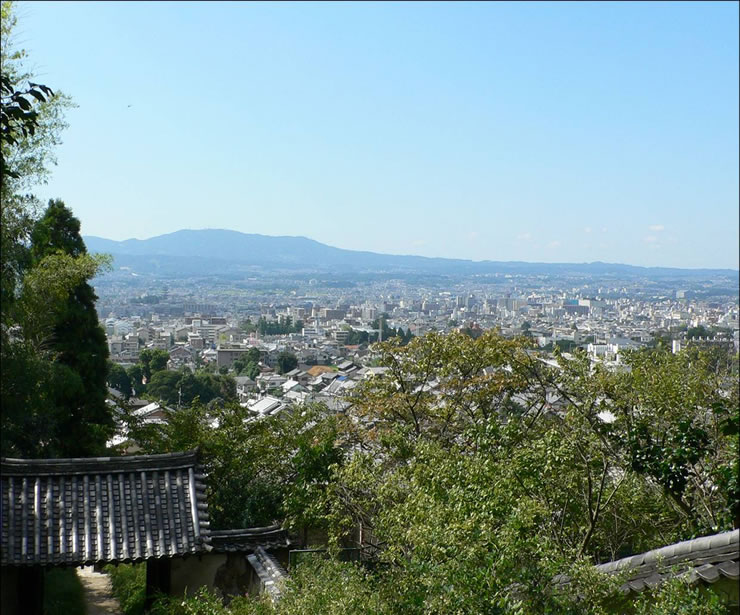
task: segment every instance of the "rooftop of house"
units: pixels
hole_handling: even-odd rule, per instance
[[[61,459],[1,459],[1,539],[0,564],[13,566],[36,565],[82,565],[138,561],[154,557],[172,557],[200,553],[210,550],[208,513],[205,497],[205,477],[194,452],[158,455]]]
[[[270,396],[266,396],[254,402],[247,405],[250,411],[259,413],[261,415],[274,413],[280,409],[284,404],[277,398]]]

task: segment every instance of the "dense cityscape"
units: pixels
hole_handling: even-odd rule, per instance
[[[11,615],[740,615],[740,280],[738,276],[738,2],[542,3],[1,2],[0,19],[0,613]]]

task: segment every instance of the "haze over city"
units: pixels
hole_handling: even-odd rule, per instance
[[[56,84],[75,101],[50,182],[36,191],[44,199],[61,196],[81,220],[83,233],[112,239],[145,238],[187,228],[227,228],[247,233],[305,236],[335,247],[384,253],[487,260],[543,262],[615,262],[646,266],[738,268],[738,4],[734,3],[382,3],[19,3],[18,44],[29,51],[34,72],[42,83]]]

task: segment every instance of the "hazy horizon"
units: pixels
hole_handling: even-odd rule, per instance
[[[185,228],[148,237],[131,237],[119,240],[97,235],[84,234],[82,238],[88,237],[121,243],[128,241],[146,241],[160,237],[175,234],[184,231],[194,232],[203,231],[220,231],[233,232],[248,235],[256,235],[262,237],[304,239],[317,242],[330,247],[340,247],[324,242],[320,242],[313,238],[301,235],[266,235],[258,233],[244,233],[233,229],[215,228]],[[638,265],[627,262],[589,261],[554,261],[550,262],[540,261],[512,261],[507,262],[520,262],[530,264],[593,264],[624,265],[637,267],[658,268],[694,269],[710,269],[736,271],[740,272],[737,268],[711,267],[681,267]],[[449,258],[447,257],[426,257],[422,255],[413,253],[389,253],[369,250],[364,252],[392,256],[408,256],[430,258]],[[474,262],[494,261],[490,259],[456,259],[450,258],[450,260],[468,260]]]
[[[473,260],[544,262],[604,262],[666,267],[739,269],[738,3],[594,3],[164,3],[36,2],[18,4],[17,44],[27,50],[35,80],[70,95],[79,107],[67,112],[68,125],[49,184],[35,191],[42,199],[61,198],[81,220],[83,233],[119,241],[136,236],[156,236],[189,227],[216,227],[271,236],[306,236],[341,249]]]

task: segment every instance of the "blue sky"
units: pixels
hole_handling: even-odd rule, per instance
[[[27,50],[39,81],[68,93],[76,102],[52,178],[37,194],[64,199],[81,220],[84,233],[113,239],[144,238],[185,228],[223,228],[270,235],[301,235],[343,248],[458,258],[558,262],[610,261],[641,265],[738,268],[738,3],[366,3],[20,2],[17,40]]]

